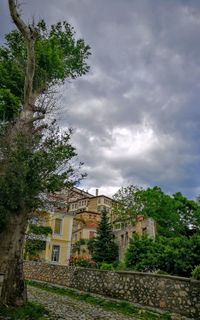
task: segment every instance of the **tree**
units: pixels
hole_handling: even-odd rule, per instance
[[[116,200],[116,204],[114,208],[114,215],[119,219],[135,217],[136,215],[141,214],[147,217],[151,217],[157,222],[157,233],[162,236],[171,237],[181,235],[189,235],[200,230],[200,205],[194,201],[186,199],[181,193],[177,193],[172,196],[164,193],[161,188],[156,186],[152,188],[148,188],[145,190],[141,188],[131,186],[126,188],[122,188],[115,194],[114,199]]]
[[[47,192],[53,192],[67,186],[71,186],[82,177],[76,170],[71,160],[76,156],[75,148],[70,144],[71,131],[60,131],[53,120],[50,124],[46,119],[48,114],[55,102],[49,98],[54,87],[63,83],[67,79],[73,79],[87,72],[88,68],[86,61],[90,53],[89,48],[82,40],[75,41],[73,29],[66,22],[55,25],[49,31],[43,20],[36,25],[26,25],[18,11],[17,0],[8,0],[11,17],[18,29],[6,36],[6,46],[0,49],[0,86],[4,90],[0,92],[0,135],[0,237],[0,272],[4,273],[4,278],[0,300],[0,304],[13,305],[23,305],[27,299],[23,273],[23,244],[28,221],[37,209],[45,206]]]
[[[32,106],[35,111],[34,102],[40,94],[48,93],[53,86],[62,84],[68,78],[74,79],[84,74],[89,71],[89,67],[85,61],[90,56],[89,46],[85,45],[84,40],[80,39],[76,41],[73,28],[65,21],[63,23],[59,22],[49,28],[42,19],[36,26],[29,26],[32,33],[25,38],[32,36],[32,46],[35,47],[28,51],[32,58],[32,66],[30,64],[29,69],[33,67],[32,74],[33,79],[32,84]],[[15,30],[5,36],[6,45],[0,48],[0,119],[11,120],[18,114],[25,99],[24,92],[24,84],[26,75],[27,51],[26,47],[28,39],[25,41],[24,35],[25,27],[23,27],[23,33]],[[12,104],[10,100],[15,100]]]
[[[96,262],[100,262],[100,263],[104,262],[109,263],[115,262],[118,258],[118,247],[115,243],[113,237],[111,226],[109,223],[106,210],[103,210],[101,214],[101,220],[97,229],[97,238],[96,236],[95,241],[93,244],[92,255],[92,259]]]
[[[185,236],[181,236],[173,238],[159,237],[154,241],[145,237],[134,236],[131,240],[128,248],[125,255],[125,262],[127,267],[138,271],[149,272],[160,270],[169,274],[174,275],[190,277],[192,271],[200,262],[200,236],[196,234],[189,238]]]

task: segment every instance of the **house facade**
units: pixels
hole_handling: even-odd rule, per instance
[[[137,234],[137,235],[142,236],[146,236],[152,239],[155,239],[156,233],[156,225],[155,220],[151,218],[147,218],[145,219],[143,215],[138,215],[136,218],[132,219],[128,219],[120,221],[115,221],[113,224],[113,233],[115,237],[115,241],[117,244],[119,248],[119,260],[124,260],[125,253],[128,247],[129,242],[132,237]]]
[[[39,254],[31,258],[44,261],[46,262],[58,264],[67,265],[69,261],[71,255],[72,239],[73,221],[75,215],[73,211],[71,213],[70,209],[71,203],[78,201],[84,197],[90,198],[93,196],[86,192],[76,188],[69,189],[63,190],[61,192],[49,195],[49,204],[47,209],[39,214],[39,218],[35,220],[35,224],[43,226],[50,227],[53,233],[45,237],[38,236],[35,240],[40,240],[46,243],[45,250],[37,253]],[[29,237],[34,239],[33,235],[29,235]]]
[[[95,196],[89,193],[76,188],[67,189],[55,194],[49,195],[50,201],[50,206],[46,211],[41,214],[41,219],[37,224],[50,227],[53,233],[42,239],[46,242],[45,250],[39,253],[36,259],[56,264],[67,265],[71,256],[83,256],[90,257],[90,253],[87,244],[89,240],[96,237],[97,229],[99,223],[101,219],[101,212],[105,209],[108,213],[109,220],[112,226],[115,240],[119,248],[119,259],[123,261],[125,252],[128,246],[130,240],[134,234],[142,235],[146,235],[154,240],[156,233],[156,228],[155,221],[150,218],[145,219],[143,216],[139,215],[135,218],[122,221],[115,220],[113,214],[113,200],[105,195],[99,195],[97,189]]]
[[[113,200],[106,196],[102,195],[98,195],[98,190],[96,190],[96,195],[91,198],[87,198],[80,200],[75,201],[70,204],[70,212],[74,212],[74,219],[72,235],[72,247],[73,247],[72,251],[73,255],[80,256],[85,256],[89,257],[90,255],[87,245],[88,240],[96,237],[97,228],[99,223],[101,219],[101,212],[105,209],[110,216],[112,212],[112,206]]]

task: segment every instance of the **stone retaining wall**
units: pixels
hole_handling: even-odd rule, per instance
[[[27,279],[32,279],[49,282],[55,284],[77,289],[88,292],[100,294],[109,297],[125,300],[142,305],[171,311],[196,319],[200,319],[200,281],[190,280],[192,279],[171,276],[153,275],[153,274],[134,272],[115,272],[100,270],[79,268],[72,270],[65,266],[43,263],[29,261],[25,261],[24,266],[25,275]]]

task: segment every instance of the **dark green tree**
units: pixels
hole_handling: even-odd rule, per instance
[[[55,122],[49,120],[48,115],[55,103],[55,96],[52,98],[52,91],[68,79],[73,79],[86,73],[89,68],[86,61],[90,53],[89,48],[82,39],[76,40],[73,29],[67,22],[55,24],[48,29],[43,20],[36,24],[26,24],[20,16],[18,0],[8,0],[10,14],[17,29],[6,36],[6,45],[0,48],[0,165],[0,272],[5,274],[0,299],[0,304],[13,305],[21,305],[26,303],[27,297],[23,274],[23,245],[28,223],[37,208],[44,208],[48,192],[55,192],[72,185],[81,178],[75,163],[76,152],[70,141],[71,131],[62,131],[57,128]]]
[[[102,262],[108,263],[112,263],[118,260],[118,247],[114,241],[111,225],[109,223],[106,210],[103,210],[101,214],[101,220],[97,229],[97,236],[93,245],[92,258],[95,262],[103,263]]]

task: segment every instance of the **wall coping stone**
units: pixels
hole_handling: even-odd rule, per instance
[[[97,271],[95,272],[111,273],[124,274],[147,276],[147,277],[150,276],[161,278],[163,278],[175,280],[179,280],[189,282],[196,283],[200,285],[200,280],[198,280],[190,278],[183,277],[170,275],[160,274],[151,273],[145,272],[129,271],[123,270],[118,271],[106,270],[97,269],[93,268],[75,267],[76,269],[92,271],[92,272]]]

